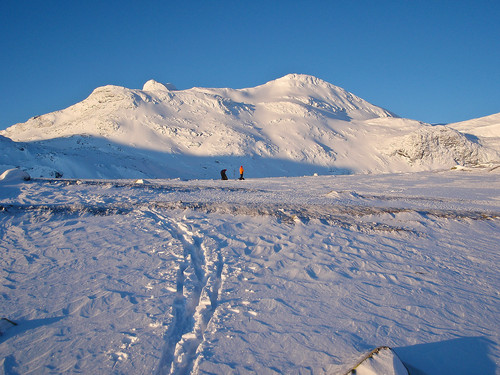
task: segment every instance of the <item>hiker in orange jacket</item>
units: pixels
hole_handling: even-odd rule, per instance
[[[240,172],[240,176],[239,180],[244,180],[243,173],[244,173],[244,169],[243,166],[240,166],[240,170],[239,170]]]

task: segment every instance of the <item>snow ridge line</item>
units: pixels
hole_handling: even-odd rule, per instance
[[[0,212],[12,213],[28,211],[41,212],[46,212],[52,214],[90,214],[96,216],[121,215],[129,214],[131,212],[135,209],[134,205],[126,204],[95,205],[89,204],[26,204],[28,205],[20,204],[0,204]]]
[[[393,214],[414,212],[424,216],[433,216],[441,218],[483,220],[500,218],[500,212],[463,210],[412,208],[382,207],[358,205],[334,204],[329,205],[311,204],[292,204],[236,203],[187,202],[177,201],[179,202],[157,202],[153,203],[155,207],[159,208],[180,209],[190,209],[210,213],[256,216],[273,216],[285,222],[295,222],[299,219],[306,222],[312,219],[331,221],[334,224],[340,224],[346,220],[350,223],[352,222],[346,218],[359,217],[370,215]]]
[[[350,228],[354,225],[358,230],[409,231],[405,228],[391,226],[386,224],[376,223],[357,222],[354,218],[369,215],[376,215],[406,213],[415,213],[421,216],[432,216],[440,218],[459,220],[465,219],[478,220],[500,219],[500,212],[486,211],[404,208],[363,206],[354,205],[280,204],[213,203],[209,202],[159,202],[123,204],[125,203],[101,205],[81,204],[0,204],[0,212],[13,214],[26,211],[45,212],[52,214],[87,214],[99,216],[114,215],[125,215],[137,210],[154,210],[163,209],[174,210],[178,209],[183,210],[189,209],[209,214],[214,213],[236,215],[261,216],[272,216],[281,221],[292,223],[299,221],[305,223],[313,219],[319,220],[327,224]]]
[[[171,326],[166,333],[166,342],[157,372],[159,374],[186,374],[190,372],[195,362],[198,348],[203,341],[203,334],[217,308],[219,291],[221,287],[221,278],[223,266],[222,257],[219,252],[218,260],[215,264],[215,273],[207,278],[206,274],[207,266],[205,257],[209,250],[205,247],[201,238],[190,230],[189,226],[181,222],[170,223],[168,219],[154,212],[157,220],[161,220],[162,225],[171,232],[172,236],[181,242],[184,250],[183,255],[184,259],[180,265],[177,275],[177,293],[173,307],[174,318]],[[195,276],[193,289],[190,294],[186,293],[186,270],[191,267]]]
[[[148,180],[138,183],[137,180],[103,180],[81,179],[64,179],[42,178],[31,178],[31,181],[46,183],[59,186],[84,185],[117,188],[127,188],[138,189],[148,191],[156,191],[169,192],[186,193],[197,192],[201,190],[206,191],[244,192],[263,192],[264,190],[245,187],[219,186],[194,185],[188,186],[165,185],[160,183],[149,182]]]

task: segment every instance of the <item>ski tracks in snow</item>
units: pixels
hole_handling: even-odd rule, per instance
[[[212,237],[203,235],[199,231],[199,221],[190,220],[184,216],[180,220],[170,216],[166,216],[154,210],[148,210],[146,214],[154,219],[163,229],[168,231],[172,236],[184,249],[177,273],[176,286],[176,295],[172,309],[173,315],[173,321],[165,335],[165,344],[159,365],[157,369],[157,374],[186,374],[191,372],[198,354],[198,349],[203,341],[205,332],[217,307],[220,290],[222,286],[222,276],[224,265],[222,253]]]

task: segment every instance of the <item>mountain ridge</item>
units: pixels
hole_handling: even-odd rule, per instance
[[[500,159],[498,150],[493,143],[484,142],[482,137],[409,119],[404,119],[341,88],[313,76],[298,74],[290,74],[259,86],[241,89],[196,87],[178,91],[174,85],[148,80],[141,90],[109,85],[96,88],[87,98],[65,109],[30,119],[25,123],[13,125],[0,133],[14,141],[9,147],[24,148],[18,164],[35,176],[60,175],[71,178],[214,178],[228,164],[246,164],[254,177],[282,176],[307,174],[380,173],[448,168],[456,164],[478,164]],[[13,165],[13,158],[4,156],[0,161],[4,168]],[[92,165],[87,165],[83,155],[93,151]]]

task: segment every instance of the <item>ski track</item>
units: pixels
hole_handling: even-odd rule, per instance
[[[217,307],[219,291],[222,286],[222,279],[223,261],[221,253],[207,247],[206,242],[196,230],[196,223],[184,217],[182,221],[175,221],[157,211],[148,211],[147,215],[152,216],[164,229],[171,233],[173,237],[181,243],[184,250],[183,259],[177,272],[176,285],[177,291],[173,306],[174,320],[166,335],[162,357],[157,370],[157,374],[189,374],[196,358],[197,350],[203,340],[204,332],[210,321]],[[209,258],[216,255],[215,261]]]

